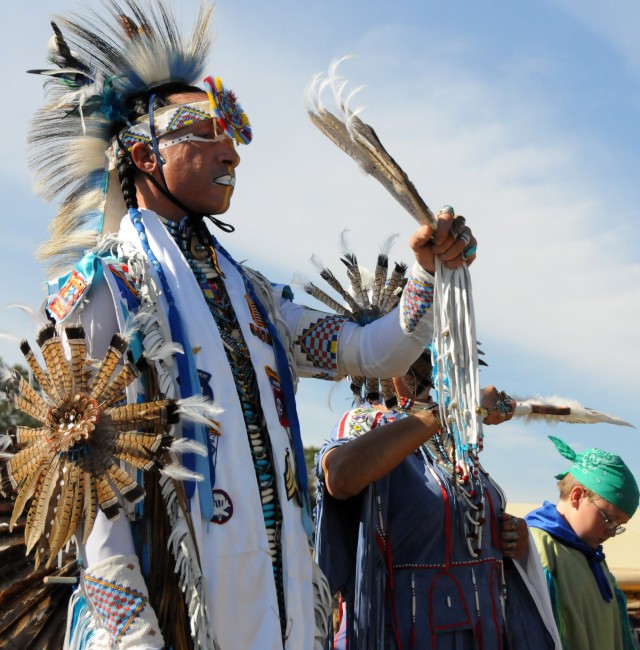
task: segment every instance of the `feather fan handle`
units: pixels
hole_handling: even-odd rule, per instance
[[[538,420],[553,424],[557,422],[579,423],[583,424],[604,423],[635,428],[634,425],[616,416],[608,414],[583,406],[574,399],[557,396],[543,397],[515,398],[517,404],[514,413],[514,417],[521,417],[528,421]]]
[[[436,220],[433,213],[420,196],[415,187],[406,174],[385,149],[372,127],[362,121],[357,115],[362,109],[352,109],[349,104],[361,87],[355,89],[343,100],[347,82],[344,78],[338,76],[337,69],[340,63],[349,57],[333,60],[326,77],[322,74],[317,74],[305,91],[305,103],[310,119],[319,130],[360,165],[365,172],[378,180],[387,190],[420,224],[426,223],[435,228]],[[322,103],[322,95],[326,88],[332,89],[335,114],[325,108]]]

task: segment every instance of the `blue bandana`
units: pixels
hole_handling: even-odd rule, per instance
[[[612,599],[612,591],[601,565],[606,558],[601,545],[594,549],[586,544],[580,539],[558,511],[555,505],[545,500],[543,506],[528,514],[525,519],[529,526],[542,529],[567,546],[579,550],[586,558],[602,595],[603,599],[609,603]]]

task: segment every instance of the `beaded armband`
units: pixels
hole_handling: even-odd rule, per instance
[[[416,270],[414,266],[414,270],[403,292],[401,302],[400,324],[405,334],[411,334],[417,327],[424,314],[431,308],[433,301],[434,288],[429,275],[421,269]]]

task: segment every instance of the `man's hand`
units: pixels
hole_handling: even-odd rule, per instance
[[[455,216],[453,209],[449,206],[445,206],[436,213],[437,223],[437,228],[435,232],[430,226],[424,225],[418,228],[410,239],[410,246],[414,252],[417,262],[428,272],[432,274],[435,272],[435,257],[438,256],[448,268],[456,269],[464,263],[468,265],[472,263],[476,256],[477,242],[469,227],[465,225],[465,219],[461,216]]]
[[[484,410],[483,415],[483,423],[491,425],[499,424],[511,419],[516,405],[515,401],[503,391],[499,391],[493,386],[489,386],[482,389],[481,394],[481,408]]]

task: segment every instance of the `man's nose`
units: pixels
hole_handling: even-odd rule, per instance
[[[240,157],[233,142],[229,139],[226,139],[219,143],[218,144],[217,157],[219,161],[227,166],[234,168],[237,167],[240,161]]]

